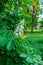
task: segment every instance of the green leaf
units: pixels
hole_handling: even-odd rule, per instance
[[[31,57],[27,57],[26,59],[27,63],[33,63],[33,61]]]
[[[22,53],[21,52],[20,57],[26,57],[28,56],[24,53]]]
[[[11,39],[7,45],[7,50],[10,51],[11,51],[13,47],[12,45],[12,41]]]

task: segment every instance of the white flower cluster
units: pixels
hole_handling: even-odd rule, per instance
[[[19,24],[18,23],[16,30],[15,28],[14,34],[18,36],[20,35],[21,36],[24,31],[24,19],[22,19]]]

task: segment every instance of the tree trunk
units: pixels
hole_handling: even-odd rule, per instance
[[[34,21],[35,11],[34,5],[33,8],[32,19],[31,28],[31,32],[33,32],[34,25]]]

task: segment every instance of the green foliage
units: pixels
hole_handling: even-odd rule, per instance
[[[7,30],[5,29],[9,30],[13,30],[14,32],[14,30],[19,22],[20,22],[21,18],[21,16],[19,16],[18,9],[16,7],[17,5],[15,0],[13,1],[10,1],[6,2],[8,1],[4,2],[2,1],[3,6],[5,6],[3,8],[1,7],[3,11],[1,11],[0,16],[0,29],[4,29]],[[14,5],[13,3],[14,2]],[[4,3],[5,4],[3,4],[3,3]],[[15,7],[14,8],[14,6],[15,6]],[[3,9],[4,8],[4,11]]]
[[[5,1],[7,0],[2,0],[1,2],[0,0],[1,5],[0,8],[2,9],[0,15],[0,29],[2,29],[7,30],[5,29],[9,30],[13,30],[14,31],[21,19],[22,21],[23,17],[26,21],[29,21],[27,26],[27,22],[26,24],[27,28],[29,26],[30,28],[32,23],[30,22],[32,22],[32,18],[33,8],[33,0],[24,0],[20,1],[22,0],[16,0],[18,1],[14,0],[10,1],[12,0],[9,0]],[[36,20],[35,22],[34,20],[34,24],[36,24],[33,26],[37,26]],[[35,20],[37,19],[38,18],[34,17]],[[3,7],[2,8],[2,6],[3,6]]]
[[[4,0],[1,0],[0,3],[0,65],[43,65],[43,38],[38,38],[37,40],[31,36],[30,38],[28,37],[26,38],[15,36],[14,32],[13,32],[17,26],[19,22],[23,19],[25,19],[24,27],[27,28],[29,27],[30,28],[32,23],[30,22],[34,21],[33,24],[34,22],[34,27],[38,26],[37,25],[37,19],[35,15],[33,21],[32,19],[32,15],[34,15],[33,4],[33,0],[6,0],[8,1]]]
[[[11,64],[11,65],[39,65],[40,64],[40,65],[43,65],[43,60],[42,59],[43,58],[43,52],[42,51],[43,51],[43,39],[40,38],[40,41],[39,38],[37,40],[33,38],[28,38],[28,37],[27,38],[17,37],[15,35],[14,36],[12,31],[5,31],[5,30],[3,32],[2,31],[0,31],[1,33],[0,34],[3,34],[3,35],[1,35],[1,37],[0,37],[0,63],[1,63],[1,65],[8,65]],[[9,34],[12,34],[11,36]],[[12,32],[10,33],[10,32]],[[6,35],[5,34],[6,33]],[[7,37],[6,36],[7,35]],[[5,40],[5,39],[7,39]],[[4,32],[5,32],[5,33]],[[9,32],[9,33],[8,33]],[[5,36],[4,35],[5,35]],[[4,36],[4,37],[3,36]],[[2,38],[1,38],[2,37]],[[6,41],[7,40],[7,41]],[[41,50],[42,50],[42,51]],[[4,58],[4,59],[3,59]]]
[[[43,31],[43,17],[42,20],[40,22],[40,29],[41,27]]]

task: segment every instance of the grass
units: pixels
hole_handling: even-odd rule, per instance
[[[37,38],[43,38],[43,31],[39,31],[41,32],[32,32],[34,33],[26,32],[27,33],[23,36],[26,37]]]

